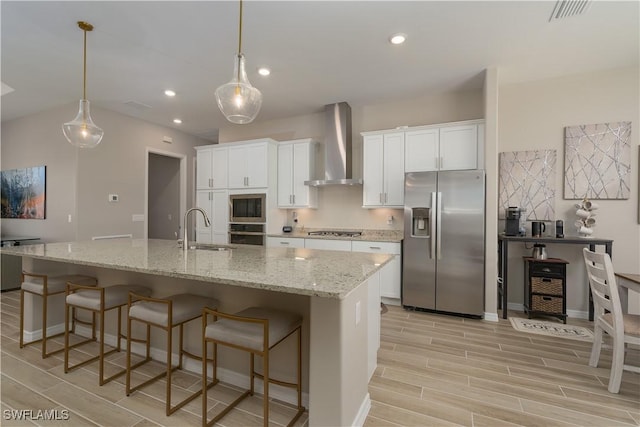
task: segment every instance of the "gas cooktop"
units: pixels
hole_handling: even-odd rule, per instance
[[[356,237],[361,235],[363,233],[360,231],[347,231],[325,230],[320,230],[318,231],[314,231],[308,232],[308,235],[313,236],[325,236],[346,237]]]

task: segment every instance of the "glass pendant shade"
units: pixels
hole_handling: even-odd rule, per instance
[[[82,148],[92,148],[98,145],[101,141],[105,132],[93,123],[90,114],[90,104],[87,99],[80,100],[79,111],[76,117],[72,121],[62,124],[63,132],[67,140],[73,145]]]
[[[243,54],[240,53],[235,56],[235,64],[233,77],[231,81],[217,88],[215,92],[216,101],[222,113],[230,122],[238,124],[244,124],[251,123],[256,117],[260,110],[262,102],[262,94],[258,89],[252,86],[247,77],[245,66],[245,59]]]

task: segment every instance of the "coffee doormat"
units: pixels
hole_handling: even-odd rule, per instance
[[[510,317],[511,323],[514,329],[518,331],[563,338],[586,341],[593,341],[593,332],[586,328],[578,326],[554,323],[552,322],[527,319]]]

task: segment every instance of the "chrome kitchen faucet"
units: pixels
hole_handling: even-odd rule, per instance
[[[186,211],[184,216],[183,227],[184,232],[183,237],[183,251],[185,252],[189,249],[188,242],[187,221],[189,214],[193,211],[197,211],[201,212],[204,218],[205,227],[209,227],[211,223],[207,214],[204,210],[198,207],[194,207]]]

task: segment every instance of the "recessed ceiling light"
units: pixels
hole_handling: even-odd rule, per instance
[[[389,39],[392,44],[397,44],[395,45],[401,44],[405,42],[407,37],[406,34],[399,33],[391,36],[390,39]]]
[[[176,92],[172,90],[169,89],[164,91],[164,94],[169,97],[174,97],[176,94]]]
[[[258,69],[258,73],[263,76],[267,76],[271,74],[270,69],[265,67],[262,67]]]
[[[177,124],[181,124],[182,122],[182,120],[178,118],[174,118],[176,119],[173,119],[173,123]]]

